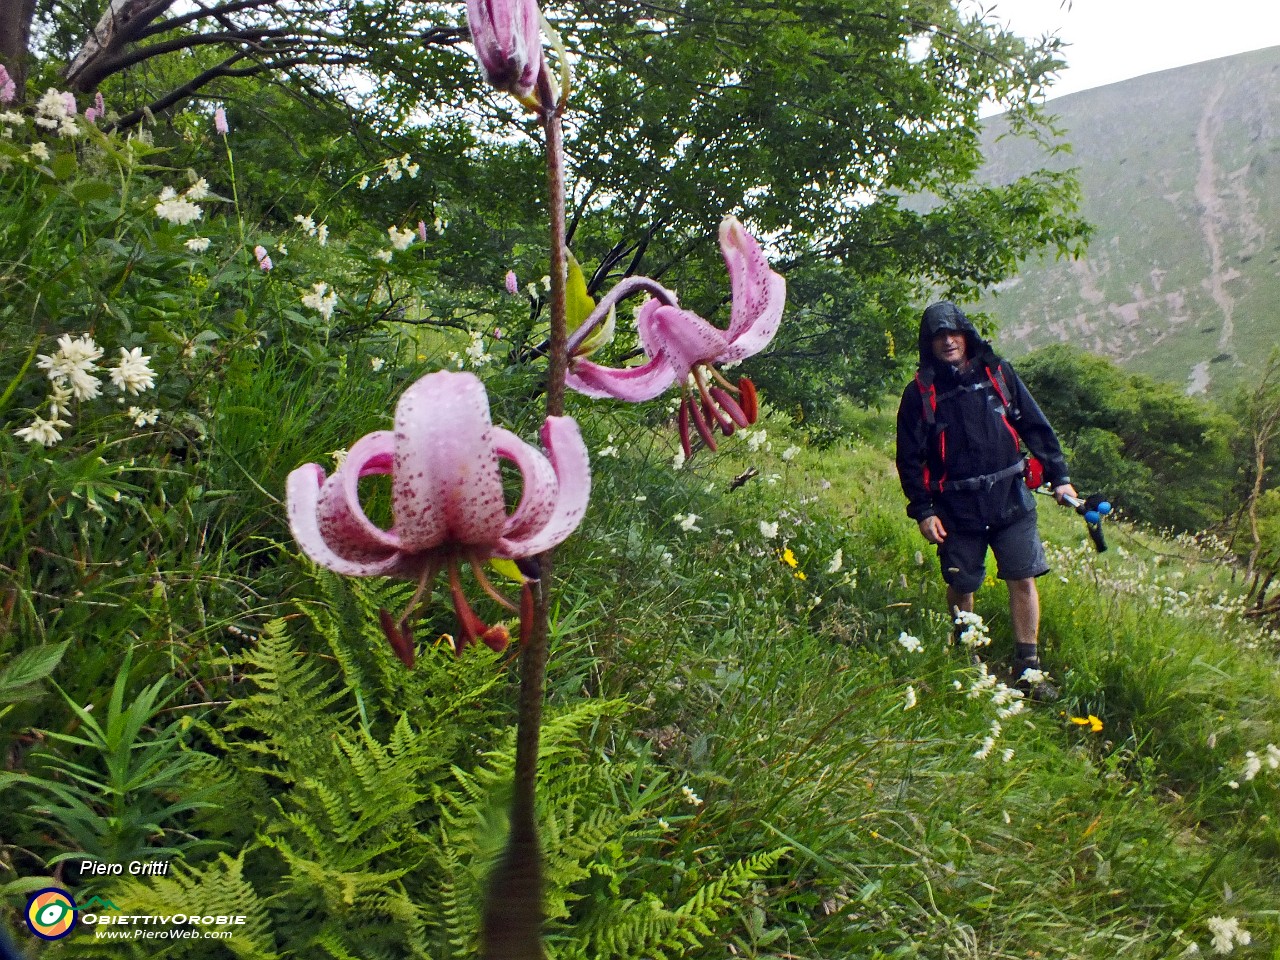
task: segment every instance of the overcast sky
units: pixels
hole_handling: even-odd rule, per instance
[[[1054,97],[1165,69],[1280,44],[1280,0],[1072,0],[1070,6],[1061,0],[963,0],[968,9],[987,9],[989,20],[1009,25],[1015,34],[1031,38],[1054,32],[1069,44],[1064,53],[1068,63],[1050,92]]]

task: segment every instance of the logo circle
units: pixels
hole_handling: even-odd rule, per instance
[[[69,893],[59,888],[45,888],[35,893],[29,900],[25,916],[28,927],[35,936],[45,940],[58,940],[68,935],[74,927],[77,919],[75,901]]]

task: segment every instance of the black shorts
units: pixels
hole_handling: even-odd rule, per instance
[[[1037,528],[1036,516],[1034,512],[1007,526],[977,531],[948,531],[945,541],[937,547],[944,581],[955,590],[962,593],[974,593],[985,580],[985,560],[988,547],[994,553],[997,563],[997,578],[1004,580],[1018,580],[1041,576],[1050,571]]]

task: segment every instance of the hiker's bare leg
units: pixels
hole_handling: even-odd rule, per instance
[[[946,591],[948,610],[953,618],[957,610],[964,612],[972,612],[974,608],[974,592],[962,593],[948,585]]]
[[[1011,623],[1015,641],[1018,645],[1035,646],[1038,640],[1038,629],[1040,616],[1038,594],[1034,578],[1007,581],[1009,597]]]

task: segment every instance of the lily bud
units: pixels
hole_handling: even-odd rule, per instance
[[[467,0],[467,17],[477,58],[487,81],[498,90],[510,93],[523,102],[531,101],[543,62],[541,39],[541,15],[536,0]]]

